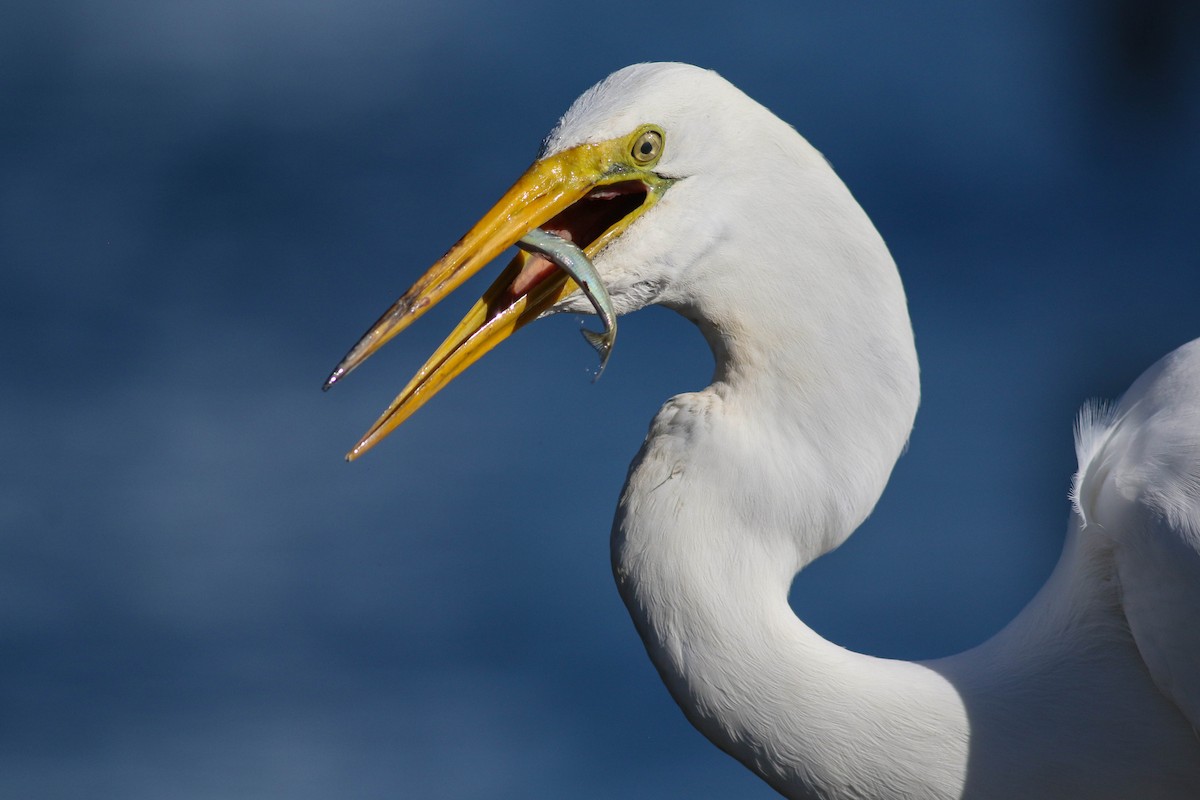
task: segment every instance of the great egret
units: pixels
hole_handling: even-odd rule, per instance
[[[918,402],[918,365],[902,286],[890,253],[865,214],[823,158],[793,129],[713,72],[682,64],[641,64],[621,70],[580,96],[548,137],[538,159],[497,205],[384,315],[329,378],[336,381],[477,270],[537,226],[586,247],[620,314],[658,302],[696,322],[716,357],[715,379],[705,390],[673,397],[659,411],[628,475],[611,530],[613,568],[619,590],[660,676],[690,721],[712,741],[790,798],[1200,798],[1200,385],[1200,339],[1170,354],[1145,373],[1112,410],[1086,409],[1078,425],[1074,509],[1061,559],[1045,586],[1015,620],[989,641],[958,656],[927,662],[887,660],[851,652],[824,640],[793,615],[786,598],[794,574],[845,540],[874,507],[911,429]],[[543,314],[592,310],[573,283],[544,257],[520,253],[349,455],[352,459],[380,440],[445,384],[514,330]]]

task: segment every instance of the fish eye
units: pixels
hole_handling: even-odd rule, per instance
[[[634,161],[640,166],[646,166],[658,160],[661,154],[663,146],[663,134],[659,129],[649,128],[637,135],[631,148],[631,155]]]

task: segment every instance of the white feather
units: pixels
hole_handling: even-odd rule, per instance
[[[1099,404],[1084,407],[1076,432],[1080,466],[1071,493],[1076,510],[1059,565],[1044,588],[1013,622],[986,644],[955,657],[926,663],[894,661],[853,653],[824,640],[794,616],[786,601],[794,573],[845,540],[872,510],[911,429],[918,401],[918,369],[905,298],[891,255],[869,220],[823,158],[791,128],[714,73],[678,64],[627,67],[582,95],[547,139],[544,152],[621,136],[648,122],[666,131],[660,172],[678,179],[660,202],[596,257],[595,264],[621,313],[656,301],[680,311],[700,327],[717,359],[713,385],[672,399],[660,410],[630,471],[612,529],[613,566],[621,594],[663,680],[690,720],[710,739],[791,798],[1167,799],[1200,797],[1200,745],[1192,728],[1200,718],[1200,343],[1186,346],[1150,370],[1111,413]],[[584,310],[571,300],[559,310]]]

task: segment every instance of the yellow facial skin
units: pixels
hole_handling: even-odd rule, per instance
[[[368,330],[330,375],[324,388],[328,389],[414,321],[532,229],[544,225],[597,188],[638,180],[645,186],[644,201],[610,225],[582,249],[591,258],[656,203],[672,181],[652,172],[661,155],[665,137],[655,125],[642,125],[626,136],[594,144],[582,144],[535,162],[504,196]],[[346,457],[352,461],[382,440],[449,382],[502,341],[579,288],[562,270],[557,270],[514,298],[510,289],[529,257],[522,252],[509,264]]]

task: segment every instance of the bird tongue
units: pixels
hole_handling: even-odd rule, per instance
[[[527,293],[536,285],[549,275],[557,267],[549,259],[539,254],[531,254],[523,267],[510,286],[509,291],[513,298],[518,298]]]

